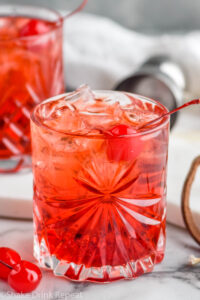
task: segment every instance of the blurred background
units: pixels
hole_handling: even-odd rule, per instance
[[[129,28],[141,31],[154,31],[155,29],[161,31],[171,31],[178,30],[182,31],[200,28],[199,12],[200,12],[200,0],[170,0],[166,1],[156,0],[108,0],[90,0],[84,10],[86,12],[97,14],[112,18],[112,19]],[[58,9],[64,9],[68,10],[72,9],[80,3],[80,0],[12,0],[1,0],[0,3],[13,3],[22,4],[41,5]]]

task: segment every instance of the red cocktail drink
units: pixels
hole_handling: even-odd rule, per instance
[[[34,106],[46,98],[56,95],[64,91],[62,52],[62,17],[57,13],[50,10],[37,7],[15,6],[1,6],[0,19],[0,116],[0,160],[5,159],[11,159],[18,160],[30,153],[30,122],[29,118]]]
[[[107,282],[122,279],[130,279],[152,270],[154,265],[162,261],[165,247],[166,195],[166,173],[168,145],[169,118],[165,117],[157,123],[139,130],[141,125],[167,112],[166,108],[154,101],[140,96],[120,92],[104,91],[99,91],[92,93],[87,87],[83,87],[74,93],[59,96],[39,104],[34,111],[31,124],[32,132],[34,187],[34,253],[40,264],[53,269],[55,274],[65,276],[73,280]]]

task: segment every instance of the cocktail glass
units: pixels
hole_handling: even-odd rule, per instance
[[[83,8],[87,1],[83,0],[81,5],[66,16],[62,16],[59,12],[47,8],[15,5],[1,5],[0,14],[0,113],[0,173],[16,172],[23,167],[30,166],[30,154],[31,150],[30,143],[30,114],[35,105],[48,98],[64,92],[63,60],[62,55],[62,42],[63,24],[65,19],[79,11]]]
[[[51,268],[55,275],[64,276],[72,280],[83,281],[109,282],[121,279],[131,279],[151,271],[156,263],[161,262],[164,256],[165,244],[166,199],[166,173],[168,150],[169,117],[165,117],[157,124],[139,131],[130,131],[125,134],[116,135],[111,133],[119,132],[128,124],[132,127],[147,121],[150,115],[161,115],[168,110],[158,102],[136,95],[119,92],[107,91],[96,91],[94,104],[88,108],[87,101],[80,101],[78,112],[76,105],[77,95],[62,95],[39,104],[34,111],[31,124],[33,153],[34,193],[34,254],[36,258],[43,267]]]

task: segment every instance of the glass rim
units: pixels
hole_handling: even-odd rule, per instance
[[[40,9],[45,10],[54,14],[56,17],[55,21],[53,21],[51,22],[55,24],[48,32],[42,33],[34,34],[22,37],[16,37],[5,40],[0,38],[0,43],[8,43],[11,41],[28,40],[37,36],[39,37],[47,35],[51,33],[56,30],[63,25],[63,18],[62,14],[58,11],[51,8],[48,8],[44,6],[36,5],[11,4],[13,3],[9,4],[0,4],[0,18],[3,17],[7,17],[11,16],[16,17],[14,16],[23,17],[27,17],[27,18],[31,17],[31,13],[33,9]],[[12,13],[11,11],[6,13],[5,11],[5,13],[1,10],[5,9],[9,10],[9,8],[12,9],[18,9],[22,8],[30,10],[30,15],[27,14],[27,16],[22,13],[16,11]],[[49,21],[46,19],[41,19],[47,21]],[[33,16],[34,18],[34,13]]]
[[[38,108],[42,105],[46,103],[55,101],[62,97],[65,97],[71,94],[71,92],[60,94],[59,95],[52,97],[49,98],[36,105],[33,110],[30,117],[31,121],[38,127],[42,127],[47,130],[55,133],[62,134],[68,136],[80,138],[99,139],[108,139],[109,137],[108,136],[98,135],[97,134],[89,135],[87,133],[81,134],[66,132],[61,130],[55,129],[45,124],[44,125],[38,117],[37,119],[36,112]],[[115,139],[128,138],[150,134],[156,131],[157,131],[169,123],[170,119],[170,116],[165,116],[163,121],[151,128],[150,129],[148,128],[140,132],[133,133],[133,134],[116,137],[112,136],[110,138]],[[163,113],[166,113],[170,111],[163,104],[156,100],[140,95],[132,93],[125,92],[123,91],[101,90],[95,90],[92,92],[97,93],[125,93],[128,95],[133,96],[137,99],[150,102],[158,106],[163,109]]]

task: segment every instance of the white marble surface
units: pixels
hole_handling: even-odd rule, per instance
[[[200,300],[200,266],[192,267],[188,265],[188,258],[191,253],[195,255],[200,255],[200,249],[191,238],[185,230],[169,225],[167,226],[167,246],[165,260],[159,265],[157,265],[152,273],[144,275],[137,279],[132,281],[122,281],[109,284],[74,283],[62,278],[57,278],[52,275],[50,271],[43,271],[43,278],[41,283],[35,292],[31,294],[23,295],[15,294],[6,283],[0,281],[0,299],[5,300],[14,299],[28,299],[61,300],[65,299],[69,300],[73,299],[90,300],[142,300],[146,299],[151,300],[191,300]],[[26,221],[4,219],[0,219],[0,246],[5,246],[12,247],[18,251],[24,259],[34,261],[32,254],[32,222]]]

